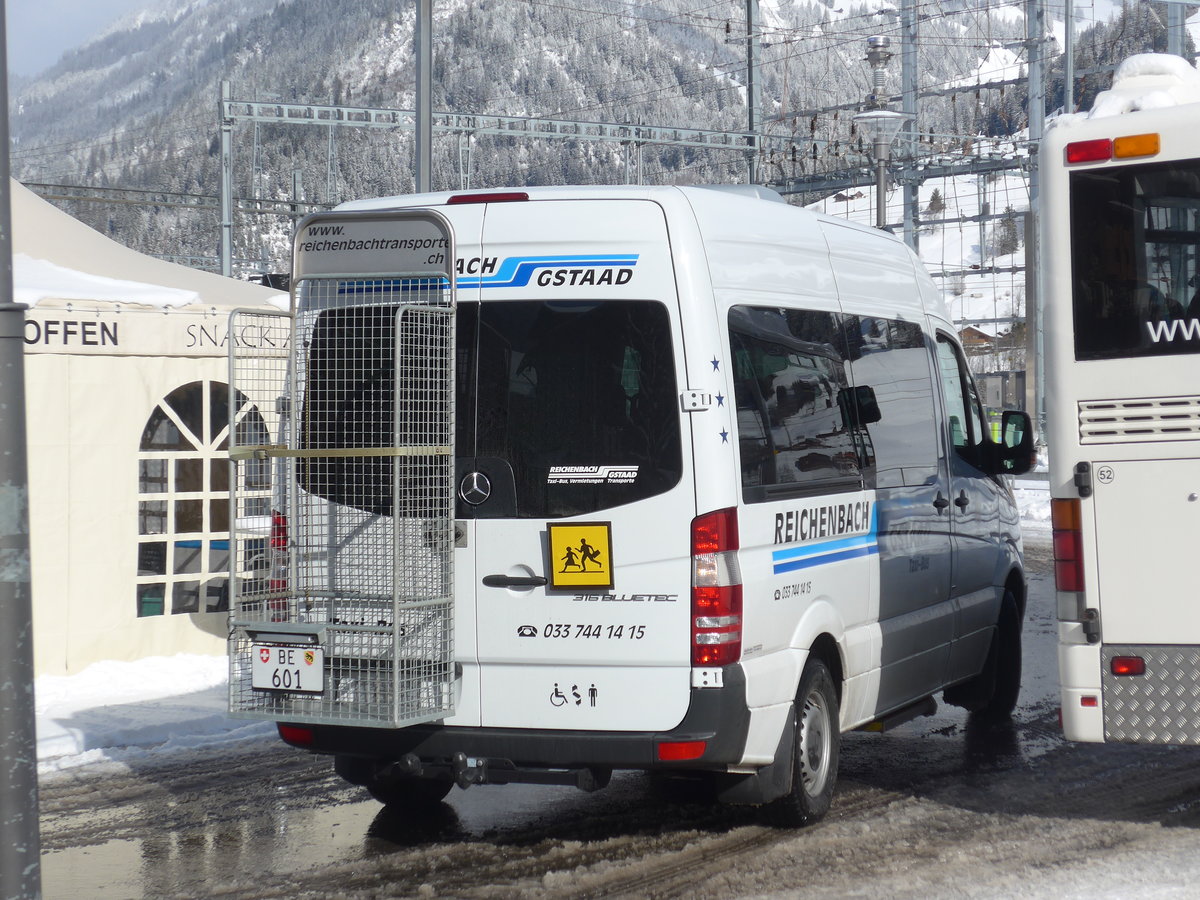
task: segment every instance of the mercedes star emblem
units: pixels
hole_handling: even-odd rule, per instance
[[[466,475],[460,484],[459,494],[463,501],[470,505],[475,506],[481,505],[489,498],[491,491],[491,482],[483,472],[475,471]]]

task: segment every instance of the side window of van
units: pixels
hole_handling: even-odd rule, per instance
[[[945,335],[939,335],[937,341],[937,352],[940,375],[944,391],[952,444],[957,455],[977,466],[980,459],[980,448],[986,439],[985,419],[975,386],[960,350]]]
[[[887,488],[931,484],[938,476],[937,410],[929,344],[919,324],[877,317],[844,315],[850,375],[858,402],[857,418],[863,427],[864,471],[868,487]]]
[[[836,313],[741,306],[730,309],[729,327],[742,484],[747,502],[758,502],[789,496],[861,488],[860,454],[846,404],[848,386],[840,318]]]

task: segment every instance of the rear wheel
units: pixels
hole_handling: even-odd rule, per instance
[[[351,784],[365,787],[374,799],[388,806],[404,806],[412,808],[431,807],[439,803],[450,791],[454,781],[448,778],[426,778],[401,774],[384,774],[380,772],[383,764],[379,761],[358,757],[339,755],[334,758],[334,767],[337,774]]]
[[[825,663],[818,659],[810,658],[801,677],[795,708],[795,739],[791,791],[766,807],[767,818],[775,824],[791,827],[808,825],[821,819],[830,808],[836,783],[840,745],[839,715],[837,694],[833,679]]]
[[[394,776],[384,779],[375,779],[364,785],[373,798],[386,806],[421,807],[431,807],[441,802],[449,792],[453,785],[450,779],[433,779],[408,776]]]

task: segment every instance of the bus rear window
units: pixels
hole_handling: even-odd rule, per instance
[[[1072,285],[1076,359],[1084,361],[1200,352],[1200,162],[1183,161],[1080,171],[1070,174]]]

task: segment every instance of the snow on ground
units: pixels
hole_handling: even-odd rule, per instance
[[[180,655],[169,657],[153,657],[131,662],[101,661],[72,676],[43,676],[35,682],[39,774],[44,777],[103,760],[118,761],[131,760],[151,754],[168,753],[274,736],[272,723],[229,719],[227,712],[227,662],[224,656]],[[1044,480],[1017,480],[1014,492],[1021,509],[1023,525],[1030,534],[1045,533],[1049,527],[1049,498]],[[1027,681],[1027,694],[1057,692],[1056,676]]]

